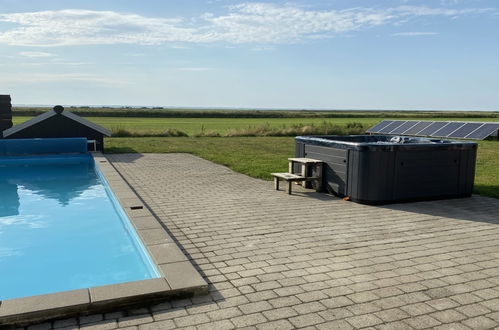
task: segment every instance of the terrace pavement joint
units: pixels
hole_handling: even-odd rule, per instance
[[[383,329],[468,329],[499,327],[499,200],[477,196],[471,198],[379,206],[368,206],[344,201],[328,195],[307,192],[298,187],[292,196],[273,189],[272,183],[251,178],[234,172],[227,168],[188,154],[117,154],[106,156],[133,188],[147,206],[162,222],[189,260],[172,258],[177,263],[192,262],[209,284],[209,295],[169,301],[144,308],[49,322],[38,325],[40,329],[67,327],[71,329],[230,329],[246,327],[250,329],[349,329],[362,328]],[[150,229],[145,220],[141,235],[155,244],[153,249],[166,249],[171,242],[164,242],[156,227]],[[196,279],[184,278],[181,273],[172,274],[168,281],[168,268],[164,270],[169,286]]]

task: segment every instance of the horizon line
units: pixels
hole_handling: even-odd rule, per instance
[[[81,105],[73,104],[71,105],[63,105],[64,107],[73,108],[130,108],[139,109],[143,108],[148,109],[164,109],[195,110],[239,110],[243,111],[247,110],[264,111],[391,111],[405,111],[422,112],[426,111],[433,112],[493,112],[499,112],[499,110],[480,110],[458,109],[398,109],[354,108],[346,109],[348,108],[292,108],[270,107],[235,107],[219,106],[221,107],[213,106],[205,107],[183,106],[170,106],[148,105]],[[12,104],[12,107],[28,107],[43,108],[52,107],[56,105],[40,104]]]

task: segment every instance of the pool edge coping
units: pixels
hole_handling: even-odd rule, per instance
[[[0,327],[10,327],[21,326],[56,318],[63,318],[106,312],[125,307],[137,307],[141,305],[170,298],[201,295],[208,293],[208,284],[194,267],[172,238],[157,219],[105,156],[99,152],[92,152],[96,167],[100,170],[120,205],[126,214],[159,272],[161,277],[151,279],[107,285],[6,300],[0,302]]]

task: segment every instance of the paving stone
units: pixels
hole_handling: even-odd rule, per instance
[[[478,304],[469,304],[471,305],[461,306],[456,308],[457,311],[467,316],[468,317],[473,317],[490,313],[490,310],[482,305]]]
[[[370,327],[383,323],[381,319],[376,316],[372,314],[367,314],[363,315],[360,315],[347,318],[346,317],[346,321],[356,328],[361,328]]]
[[[117,311],[119,312],[115,312],[105,313],[104,315],[104,319],[108,320],[111,319],[118,319],[124,317],[125,315],[124,311]]]
[[[163,311],[154,312],[152,313],[154,320],[159,321],[157,320],[175,319],[173,318],[184,316],[188,314],[185,308],[174,308]]]
[[[378,324],[375,328],[379,330],[412,330],[413,328],[406,323],[405,323],[401,321],[396,321],[394,322],[390,322],[379,325]]]
[[[274,308],[266,301],[261,301],[259,302],[251,303],[243,305],[240,305],[239,308],[244,314],[249,314],[263,311],[268,310]]]
[[[268,302],[275,308],[277,308],[291,306],[299,304],[301,304],[301,301],[297,298],[294,296],[290,296],[288,297],[281,297],[273,299],[270,299]]]
[[[168,329],[174,326],[183,329],[256,329],[281,328],[326,329],[364,327],[379,329],[442,328],[499,327],[499,246],[496,242],[499,230],[494,222],[499,214],[499,200],[475,196],[469,198],[387,205],[382,207],[347,203],[333,196],[307,191],[298,185],[291,196],[274,190],[271,182],[251,178],[189,154],[114,154],[107,156],[117,170],[133,187],[146,207],[139,227],[147,242],[156,250],[179,246],[183,252],[166,256],[161,262],[187,262],[199,269],[210,286],[209,294],[157,304],[133,311],[119,310],[104,315],[104,320],[81,324],[86,329],[122,328],[129,330]],[[181,283],[192,279],[181,272],[170,276],[170,281]],[[135,203],[132,196],[122,199],[123,203]],[[127,194],[131,189],[124,185],[119,188]],[[132,313],[145,314],[136,320]],[[83,294],[78,304],[87,303]],[[146,214],[150,209],[157,218]]]
[[[330,321],[342,319],[351,316],[353,316],[353,313],[346,308],[337,308],[335,309],[329,309],[319,312],[318,314],[326,320]]]
[[[463,320],[467,318],[466,316],[454,310],[444,310],[446,311],[441,311],[430,314],[430,316],[434,318],[443,323],[447,323],[456,322]]]
[[[186,309],[189,315],[190,314],[194,314],[205,313],[219,309],[219,307],[216,303],[210,302],[212,303],[195,304],[191,306],[190,306]]]
[[[353,303],[349,298],[342,296],[338,297],[327,299],[319,301],[324,305],[329,308],[335,308],[347,306],[352,305]]]
[[[182,289],[193,287],[202,287],[207,285],[206,283],[199,273],[195,271],[192,265],[189,261],[182,261],[178,262],[167,263],[160,265],[160,269],[164,274],[166,278],[169,285],[173,290]]]
[[[266,323],[259,324],[255,327],[259,330],[288,330],[295,329],[295,327],[287,320],[282,319],[280,320],[274,321]]]
[[[310,313],[312,314],[307,314],[294,317],[290,318],[289,320],[295,327],[300,328],[301,328],[318,324],[324,322],[324,320],[319,314],[315,313]]]
[[[234,325],[231,321],[227,320],[219,320],[221,321],[217,321],[203,324],[197,326],[196,330],[211,330],[215,329],[220,330],[224,330],[235,329]]]
[[[499,311],[499,299],[494,299],[490,300],[487,300],[479,303],[481,304],[487,308],[494,311]]]
[[[351,300],[356,303],[362,303],[367,302],[378,299],[379,297],[373,293],[369,291],[365,292],[362,292],[348,295],[347,297]]]
[[[433,328],[441,324],[441,322],[427,315],[420,315],[422,316],[411,317],[413,318],[405,319],[404,322],[405,322],[415,329],[420,329]]]
[[[385,322],[391,322],[400,320],[406,318],[410,317],[410,315],[404,311],[400,309],[396,308],[393,309],[385,310],[378,312],[374,314]]]
[[[443,324],[434,328],[436,330],[470,330],[472,329],[460,323],[449,323],[447,324]]]
[[[100,321],[104,319],[104,315],[102,314],[93,314],[95,315],[83,316],[79,317],[79,324],[81,325],[89,323],[94,323]]]
[[[149,323],[154,321],[151,315],[147,314],[143,314],[145,315],[138,315],[121,318],[118,320],[119,324],[119,327],[125,327],[143,324],[145,323]]]
[[[263,314],[267,319],[271,321],[279,319],[287,318],[292,317],[298,315],[298,311],[297,313],[293,308],[289,307],[283,307],[281,308],[273,309],[266,311],[263,312]]]
[[[175,243],[165,243],[163,244],[157,244],[149,247],[149,252],[150,250],[152,256],[157,263],[161,265],[161,264],[177,262],[183,261],[187,261],[187,257],[183,254]]]
[[[210,312],[207,313],[208,317],[212,320],[216,321],[217,320],[221,320],[227,318],[231,318],[242,315],[242,313],[238,308],[234,307],[228,307],[230,308],[225,308]]]
[[[443,299],[432,300],[425,302],[429,305],[434,308],[438,310],[443,310],[453,308],[457,306],[459,306],[459,304],[452,300],[447,298],[441,298]]]
[[[483,290],[479,290],[472,292],[476,295],[482,298],[483,299],[488,299],[499,298],[499,292],[498,290],[490,289],[481,289]]]
[[[238,328],[243,327],[250,326],[266,322],[267,321],[263,314],[259,313],[255,313],[253,314],[245,315],[237,317],[231,319],[232,323]]]
[[[425,314],[428,314],[436,310],[436,309],[424,303],[415,303],[417,304],[412,304],[400,307],[403,311],[407,312],[409,315],[413,316],[417,316]]]
[[[58,320],[54,321],[53,326],[54,329],[67,327],[74,326],[78,324],[78,322],[77,318],[70,318],[66,319]]]
[[[157,321],[157,322],[140,325],[139,326],[139,330],[160,330],[164,329],[166,330],[171,329],[175,329],[178,327],[177,326],[173,320],[166,320],[162,321]]]
[[[456,295],[449,297],[451,299],[455,301],[459,304],[461,305],[465,305],[475,303],[483,300],[479,297],[475,295],[468,293],[464,293],[462,294]]]
[[[303,302],[310,302],[328,298],[328,296],[324,293],[320,291],[312,291],[314,292],[309,292],[298,294],[295,296]]]
[[[80,329],[87,330],[105,330],[118,328],[118,324],[116,321],[112,320],[106,320],[98,322],[94,323],[91,323],[80,326]]]
[[[381,308],[373,302],[369,302],[365,303],[359,304],[354,304],[346,307],[350,312],[356,315],[366,314],[369,313],[373,313],[381,310]]]
[[[481,329],[487,329],[492,328],[497,326],[497,323],[491,319],[483,316],[480,316],[472,318],[462,321],[462,323],[471,328],[476,330]]]
[[[492,312],[494,313],[490,313],[486,315],[489,318],[494,320],[498,322],[499,325],[499,312]]]
[[[203,314],[193,314],[195,315],[191,315],[175,318],[174,321],[177,325],[179,327],[193,326],[198,325],[204,323],[210,322],[210,318],[207,315]]]
[[[307,314],[324,310],[327,308],[325,306],[318,302],[311,302],[309,303],[305,303],[298,305],[293,306],[292,308],[296,310],[299,314]]]
[[[320,324],[316,325],[317,328],[321,330],[347,330],[354,329],[349,323],[343,320],[338,320],[334,321],[330,321]]]

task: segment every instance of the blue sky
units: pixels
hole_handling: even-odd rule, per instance
[[[358,0],[333,0],[245,2],[227,0],[195,1],[191,0],[147,1],[115,0],[104,1],[0,0],[0,94],[11,94],[15,104],[116,105],[139,105],[156,106],[372,109],[499,110],[499,7],[496,0],[388,0],[384,1]]]

